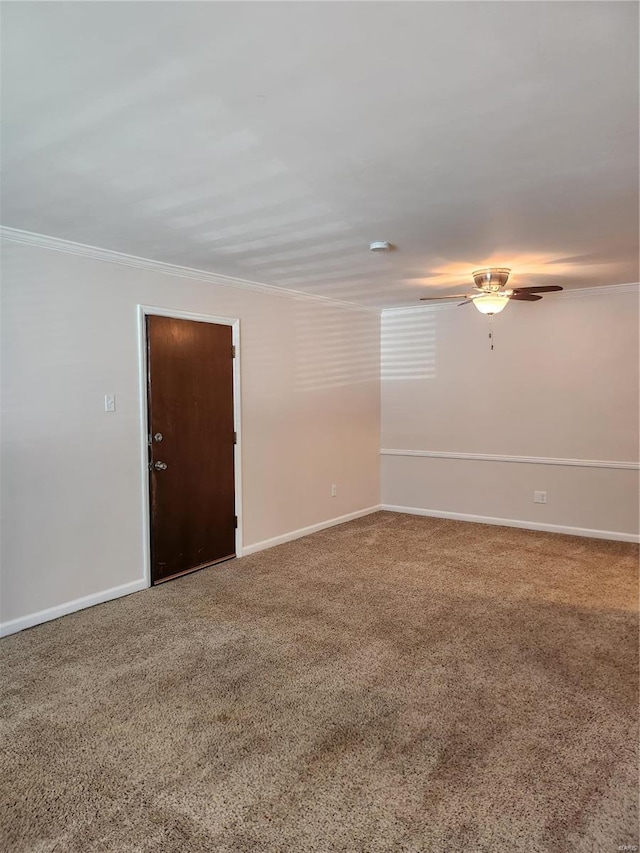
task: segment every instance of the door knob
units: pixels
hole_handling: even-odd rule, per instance
[[[159,471],[168,469],[167,468],[167,464],[161,461],[158,461],[154,463],[154,468]]]

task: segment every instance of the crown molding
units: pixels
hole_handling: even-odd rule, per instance
[[[556,298],[562,298],[560,299],[583,297],[602,295],[616,295],[624,293],[640,292],[640,283],[627,283],[611,285],[596,286],[589,288],[568,289],[558,294]]]
[[[310,293],[228,276],[194,268],[144,258],[115,251],[13,228],[6,226],[0,226],[0,238],[11,242],[29,245],[74,255],[179,277],[197,280],[223,286],[243,289],[292,299],[315,302],[326,306],[376,314],[380,315],[380,309]]]
[[[382,316],[391,315],[402,315],[428,312],[429,313],[449,310],[458,306],[457,302],[454,301],[450,303],[441,303],[430,305],[407,306],[399,307],[385,308],[381,309]]]
[[[564,299],[605,295],[609,296],[627,293],[640,293],[640,283],[628,283],[612,285],[596,286],[589,288],[570,289],[554,294],[553,299]],[[449,310],[458,306],[458,302],[453,302],[421,306],[407,306],[395,308],[383,308],[381,312],[384,315],[390,314],[394,315],[411,314],[417,312]]]
[[[398,315],[447,310],[457,307],[455,302],[426,305],[383,308],[360,305],[356,303],[278,286],[261,283],[198,269],[140,257],[102,248],[6,226],[0,226],[0,239],[108,262],[184,278],[192,279],[228,287],[244,289],[294,299],[314,302],[330,306],[379,315]],[[555,295],[553,299],[559,299],[639,292],[640,283],[628,283],[567,290]]]

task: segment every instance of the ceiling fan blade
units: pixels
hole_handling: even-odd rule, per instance
[[[420,301],[444,300],[445,299],[454,299],[467,298],[467,294],[454,294],[456,295],[446,296],[422,297],[420,297]]]
[[[533,293],[527,292],[523,292],[513,291],[515,292],[508,297],[510,300],[525,301],[537,301],[543,298],[541,296]]]
[[[518,287],[514,288],[514,293],[535,293],[554,292],[561,291],[564,289],[560,286],[554,285],[549,285],[547,286],[538,286]]]
[[[467,304],[469,304],[473,303],[474,300],[471,298],[467,298],[462,302],[458,303],[458,307]]]

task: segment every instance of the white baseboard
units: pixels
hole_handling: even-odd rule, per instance
[[[306,536],[324,529],[339,525],[344,523],[377,512],[382,508],[378,505],[361,510],[289,532],[285,534],[255,543],[251,545],[243,546],[241,555],[245,556]]]
[[[640,535],[631,533],[573,527],[537,522],[491,517],[437,510],[383,504],[378,508],[381,510],[430,517],[501,526],[506,526],[576,536],[636,543],[640,542]]]
[[[391,512],[501,526],[506,526],[569,535],[636,543],[640,542],[640,535],[616,531],[608,531],[510,519],[480,516],[476,515],[437,510],[383,504],[373,506],[246,546],[242,549],[243,557],[311,534],[382,510]],[[89,607],[145,589],[149,586],[144,578],[80,598],[0,624],[0,638],[34,626]]]
[[[139,591],[148,587],[148,583],[143,579],[138,580],[80,598],[0,624],[0,638],[45,622],[50,621],[79,610]]]
[[[0,638],[82,609],[139,591],[148,587],[148,582],[144,579],[135,581],[74,600],[0,624]],[[377,505],[313,525],[286,533],[286,534],[243,547],[240,553],[244,556],[287,542],[294,540],[326,528],[332,527],[379,511],[380,507]]]

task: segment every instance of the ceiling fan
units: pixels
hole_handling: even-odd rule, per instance
[[[487,268],[473,272],[472,276],[475,282],[474,289],[477,293],[435,297],[421,297],[421,301],[426,301],[462,298],[464,301],[458,305],[473,303],[482,314],[494,315],[502,311],[510,300],[525,301],[536,301],[542,298],[541,293],[562,291],[563,287],[555,285],[510,288],[506,287],[511,270],[507,268]]]

